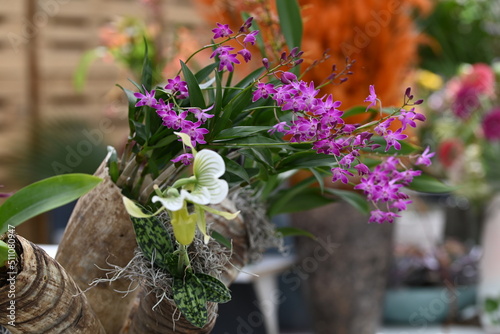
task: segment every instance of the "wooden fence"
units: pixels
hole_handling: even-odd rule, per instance
[[[77,92],[72,84],[73,76],[84,52],[98,46],[99,27],[119,16],[131,16],[141,18],[147,21],[151,16],[150,9],[138,0],[17,0],[3,3],[0,8],[0,185],[6,185],[0,191],[16,190],[28,181],[11,177],[16,161],[36,146],[37,138],[33,136],[33,128],[45,120],[57,118],[76,118],[86,122],[93,128],[99,128],[105,122],[109,133],[103,130],[106,142],[115,145],[124,138],[126,127],[126,109],[111,103],[121,92],[113,86],[118,83],[131,87],[127,82],[127,74],[113,63],[100,60],[93,63],[88,73],[87,83],[83,91]],[[200,24],[199,15],[189,0],[161,0],[163,21],[167,30],[180,25],[194,27]],[[40,241],[39,235],[47,235],[39,231],[26,236],[34,241]]]

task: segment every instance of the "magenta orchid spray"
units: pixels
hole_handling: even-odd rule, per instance
[[[369,222],[392,223],[411,201],[403,191],[421,175],[421,171],[413,169],[414,165],[429,166],[432,153],[427,149],[421,155],[417,146],[406,143],[405,129],[426,119],[414,107],[423,101],[414,101],[409,88],[403,95],[403,105],[393,110],[384,109],[384,114],[363,124],[349,124],[343,118],[359,113],[370,113],[377,117],[379,111],[374,109],[382,103],[377,97],[375,86],[366,87],[368,105],[345,111],[332,95],[320,95],[322,85],[344,82],[350,71],[351,63],[342,71],[328,74],[326,83],[319,85],[301,80],[302,52],[296,47],[289,48],[274,65],[266,58],[261,59],[262,66],[237,82],[235,72],[244,62],[257,61],[248,46],[257,44],[259,33],[253,29],[251,17],[234,33],[228,25],[218,23],[213,30],[213,43],[202,48],[211,50],[212,63],[195,73],[188,67],[193,56],[181,62],[178,75],[164,80],[164,84],[152,87],[151,70],[146,62],[141,84],[136,84],[137,92],[124,89],[129,101],[130,138],[122,157],[110,162],[111,177],[123,191],[125,204],[134,222],[167,212],[179,248],[175,253],[177,265],[173,268],[168,262],[160,265],[171,269],[172,275],[181,277],[191,266],[187,250],[199,229],[205,243],[211,242],[211,234],[205,220],[205,212],[233,219],[238,213],[214,210],[210,205],[221,203],[232,189],[250,188],[254,198],[266,204],[268,215],[304,210],[345,197],[370,214]],[[309,170],[311,177],[291,187],[283,188],[284,180],[299,170]],[[325,177],[351,186],[350,194],[323,186]],[[203,326],[206,320],[195,316],[196,312],[184,305],[180,310],[197,326]],[[153,235],[137,235],[138,242],[144,252],[152,242]],[[303,201],[304,195],[313,200]]]

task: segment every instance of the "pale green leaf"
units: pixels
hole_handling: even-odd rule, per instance
[[[48,178],[37,182],[27,186],[18,191],[8,198],[0,207],[0,234],[4,233],[8,230],[9,226],[17,226],[25,221],[38,215],[71,202],[77,199],[89,191],[103,180],[92,175],[82,174],[66,174]]]
[[[431,193],[448,193],[457,190],[457,188],[445,184],[441,181],[429,175],[424,174],[413,178],[412,183],[408,187],[408,188],[418,192]]]
[[[122,196],[123,203],[127,212],[131,217],[140,218],[148,218],[153,216],[153,214],[148,214],[144,213],[141,209],[135,202],[124,196]]]
[[[358,193],[357,192],[338,189],[326,188],[325,191],[340,197],[345,201],[350,204],[364,214],[368,214],[370,210],[368,202],[366,198]]]
[[[239,215],[240,211],[233,213],[217,210],[211,207],[200,205],[200,207],[204,209],[204,210],[213,214],[218,215],[228,220],[232,220],[236,218]]]

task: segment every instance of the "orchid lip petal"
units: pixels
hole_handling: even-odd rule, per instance
[[[179,197],[172,197],[174,196],[169,197],[165,197],[153,196],[152,201],[154,203],[159,201],[165,208],[171,211],[177,211],[181,209],[183,207],[184,203],[184,197],[182,193]]]
[[[204,205],[210,203],[211,195],[208,188],[204,187],[200,187],[198,186],[191,192],[189,192],[185,190],[181,190],[181,196],[182,196],[187,200],[193,203]]]

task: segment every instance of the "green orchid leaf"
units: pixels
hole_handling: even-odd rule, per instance
[[[195,76],[187,66],[184,62],[180,61],[181,65],[182,73],[183,71],[184,78],[187,83],[189,94],[189,100],[191,104],[190,107],[197,107],[202,109],[206,109],[206,105],[203,96],[199,83]]]
[[[217,64],[215,63],[211,63],[197,72],[195,74],[195,78],[197,82],[201,83],[207,79],[210,75],[217,68]]]
[[[151,261],[160,268],[169,270],[169,264],[168,257],[174,250],[170,237],[168,232],[162,223],[157,217],[141,218],[131,217],[138,245],[146,258]]]
[[[295,191],[290,195],[286,190],[280,193],[281,195],[278,200],[273,203],[268,211],[269,216],[273,216],[279,214],[299,212],[310,210],[334,202],[332,199],[324,196],[319,188],[303,188],[299,191]]]
[[[92,189],[100,183],[102,179],[91,175],[83,174],[66,174],[48,178],[34,183],[23,188],[12,195],[0,206],[0,234],[4,233],[8,230],[9,226],[17,226],[25,221],[38,215],[71,202],[77,199]]]
[[[499,300],[492,298],[486,298],[484,302],[484,308],[487,313],[491,313],[496,311],[498,310],[500,305]]]
[[[259,135],[253,136],[224,141],[216,141],[216,145],[213,146],[217,148],[223,147],[238,148],[251,147],[255,148],[260,147],[279,148],[290,149],[292,148],[286,143],[282,141],[263,136]]]
[[[229,289],[225,286],[223,282],[212,276],[206,274],[200,273],[194,274],[199,280],[202,284],[204,288],[207,301],[218,303],[225,303],[231,300],[231,295]]]
[[[325,191],[335,195],[339,197],[351,205],[362,213],[367,214],[371,211],[368,203],[365,197],[358,193],[353,191],[342,190],[338,189],[326,188]]]
[[[135,130],[136,122],[133,121],[141,121],[139,118],[140,112],[140,108],[135,107],[136,102],[137,104],[137,99],[134,95],[134,92],[123,87],[117,84],[116,86],[120,88],[125,94],[127,98],[128,102],[128,112],[129,132],[131,137],[135,134]]]
[[[278,172],[283,172],[291,169],[308,168],[312,168],[316,167],[325,166],[331,167],[337,164],[337,159],[333,156],[323,154],[319,154],[314,151],[309,150],[295,153],[285,158],[278,164],[277,168]]]
[[[235,116],[247,107],[251,102],[252,92],[250,88],[251,87],[247,87],[232,99],[228,104],[224,106],[218,114],[213,118],[213,122],[215,123],[213,131],[216,137],[223,129],[230,128],[230,122],[233,112]]]
[[[312,168],[308,168],[308,170],[312,173],[316,180],[322,193],[324,192],[325,186],[324,184],[325,176],[329,174],[325,173],[323,173],[320,169]]]
[[[213,141],[214,134],[212,133],[216,123],[216,121],[219,117],[223,106],[222,99],[223,101],[223,95],[224,91],[222,87],[222,78],[223,76],[221,72],[217,71],[215,73],[215,78],[216,90],[214,100],[214,106],[213,111],[214,117],[209,119],[207,123],[207,126],[210,131],[208,135],[209,141]]]
[[[220,132],[215,139],[220,141],[225,140],[239,138],[247,137],[255,134],[260,132],[269,130],[269,127],[265,126],[236,126],[231,128],[225,129]]]
[[[264,165],[266,169],[273,170],[274,170],[274,164],[273,157],[272,153],[270,149],[265,147],[259,147],[257,148],[252,148],[241,150],[241,154],[255,161],[259,162]]]
[[[305,230],[293,227],[287,227],[280,227],[276,228],[276,232],[280,233],[283,237],[289,237],[293,236],[294,237],[299,236],[303,236],[308,237],[315,240],[316,236],[310,232]]]
[[[210,236],[220,244],[228,248],[228,249],[232,249],[232,246],[230,240],[229,240],[217,231],[212,231]]]
[[[386,143],[385,139],[379,136],[375,136],[371,139],[375,144],[379,144],[380,146],[379,148],[372,150],[367,149],[363,149],[363,151],[373,152],[375,153],[387,155],[396,155],[394,154],[403,155],[409,155],[416,152],[421,150],[421,148],[415,145],[409,143],[405,141],[398,141],[401,145],[401,149],[397,150],[392,146],[387,152],[385,151]]]
[[[148,45],[146,40],[144,37],[144,55],[142,71],[141,78],[141,84],[149,91],[151,88],[153,80],[153,70],[150,58],[148,55]]]
[[[448,193],[457,190],[457,187],[453,187],[445,184],[439,180],[431,176],[426,174],[422,174],[422,175],[415,177],[412,182],[408,187],[409,189],[420,192],[427,193]]]
[[[301,47],[301,42],[303,30],[302,21],[299,4],[297,0],[276,0],[280,25],[287,44],[290,50],[295,47]]]
[[[187,270],[184,278],[174,278],[173,283],[173,297],[176,304],[184,317],[194,326],[201,328],[208,322],[208,314],[206,305],[207,301],[204,286],[196,276]]]
[[[266,68],[262,67],[255,70],[239,82],[234,86],[235,88],[244,89],[251,85],[261,76],[265,69]],[[241,92],[241,90],[235,89],[236,90],[231,90],[227,93],[229,94],[224,95],[223,104],[224,105],[226,105]],[[259,37],[260,33],[258,36]]]
[[[108,164],[109,172],[110,177],[113,182],[117,181],[119,177],[119,170],[117,153],[115,148],[111,146],[108,146],[107,148],[109,156]]]
[[[229,173],[235,175],[241,179],[242,180],[248,183],[250,182],[250,178],[247,171],[244,167],[233,160],[223,156],[224,162],[226,166],[226,173]]]
[[[213,208],[208,206],[200,205],[200,207],[204,209],[206,211],[213,214],[218,215],[228,220],[232,220],[236,218],[239,215],[240,211],[233,213],[217,210]]]
[[[349,117],[354,116],[361,114],[368,114],[372,117],[377,114],[379,113],[379,111],[374,109],[369,109],[367,110],[365,106],[356,106],[352,108],[351,108],[345,112],[344,113],[342,117],[344,119]]]
[[[99,52],[95,49],[93,49],[84,53],[79,63],[78,64],[73,77],[73,85],[78,93],[82,93],[86,83],[88,73],[90,66],[95,60],[99,58]]]
[[[127,212],[131,217],[138,218],[149,218],[153,216],[155,214],[151,214],[145,213],[142,210],[135,202],[124,196],[122,196],[123,203]]]

